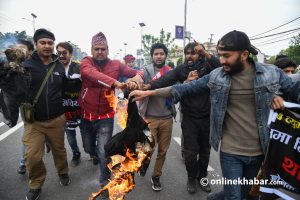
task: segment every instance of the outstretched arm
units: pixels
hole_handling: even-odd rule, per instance
[[[171,92],[174,102],[175,103],[176,103],[182,100],[183,97],[187,96],[191,96],[203,91],[209,91],[209,86],[208,88],[207,84],[209,80],[209,74],[203,77],[193,81],[182,84],[177,84],[173,86],[172,87]]]

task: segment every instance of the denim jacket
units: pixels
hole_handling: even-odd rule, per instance
[[[259,63],[255,63],[256,73],[255,71],[254,87],[256,107],[256,115],[261,146],[264,153],[266,153],[269,136],[269,130],[267,125],[268,117],[272,102],[276,91],[279,89],[289,96],[293,102],[300,103],[300,82],[293,82],[291,78],[284,74],[282,70],[273,65]],[[210,143],[213,148],[218,151],[220,141],[222,137],[222,128],[227,106],[228,97],[231,85],[231,77],[224,72],[223,68],[217,68],[204,77],[191,82],[183,84],[178,84],[172,87],[171,93],[175,102],[179,101],[186,95],[192,95],[204,91],[210,91],[211,108],[210,125]]]

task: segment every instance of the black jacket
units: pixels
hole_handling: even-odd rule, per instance
[[[150,83],[151,89],[155,89],[170,86],[178,82],[183,83],[187,78],[190,71],[197,70],[199,75],[199,78],[210,73],[214,69],[221,66],[219,61],[216,57],[212,56],[210,60],[202,58],[194,65],[196,66],[191,67],[186,64],[181,65],[177,67],[173,70],[168,73],[164,76],[155,81]],[[183,115],[192,117],[196,118],[200,118],[209,117],[210,113],[210,104],[209,93],[204,92],[194,96],[188,96],[184,98],[181,102],[181,111]]]
[[[63,85],[66,79],[64,66],[60,63],[57,56],[53,54],[53,62],[47,65],[43,64],[36,51],[32,55],[32,57],[24,62],[24,67],[30,71],[31,76],[31,80],[29,92],[27,98],[28,102],[32,103],[48,71],[51,67],[53,63],[57,63],[45,86],[43,89],[41,94],[35,107],[35,120],[42,121],[56,118],[57,117],[64,113],[62,103]]]
[[[64,89],[63,104],[66,120],[66,127],[71,130],[75,128],[79,125],[80,121],[81,115],[80,107],[78,101],[77,102],[79,96],[82,83],[80,77],[80,64],[72,61],[69,67],[67,78],[66,83],[65,81]]]

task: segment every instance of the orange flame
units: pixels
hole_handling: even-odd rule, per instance
[[[112,179],[107,185],[97,192],[93,193],[89,198],[89,200],[95,200],[103,191],[107,189],[109,193],[110,200],[123,200],[126,193],[127,193],[133,190],[135,186],[134,181],[134,177],[133,179],[134,172],[138,172],[144,161],[147,157],[147,148],[144,148],[144,146],[138,146],[136,154],[127,149],[125,157],[118,155],[111,156],[112,161],[108,164],[108,168],[112,171]]]
[[[118,99],[118,102],[116,108],[116,117],[117,123],[123,130],[126,126],[128,115],[127,110],[128,104],[128,100],[126,99]]]

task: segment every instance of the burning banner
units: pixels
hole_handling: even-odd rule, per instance
[[[300,109],[300,105],[289,103],[285,104],[286,109],[284,110],[271,111],[269,118],[270,130],[270,137],[268,149],[264,164],[263,174],[263,178],[269,180],[268,185],[260,186],[260,191],[266,193],[275,194],[285,199],[300,199]]]
[[[153,141],[150,134],[147,123],[143,119],[138,113],[137,103],[122,99],[119,99],[117,104],[119,104],[119,120],[126,122],[126,126],[124,130],[114,135],[108,142],[105,146],[106,156],[110,158],[110,162],[107,167],[111,170],[111,181],[107,185],[97,192],[92,194],[88,200],[95,200],[103,191],[108,190],[109,194],[109,198],[112,200],[120,200],[124,199],[125,194],[133,190],[134,186],[134,173],[138,172],[141,167],[151,151],[151,145]],[[128,117],[126,121],[126,113],[128,113]],[[128,92],[124,95],[128,97]],[[127,112],[124,112],[125,109]],[[118,121],[118,114],[117,119]]]

